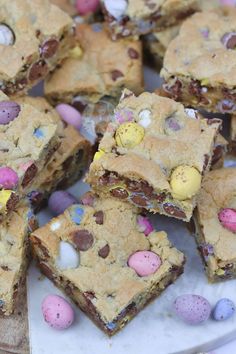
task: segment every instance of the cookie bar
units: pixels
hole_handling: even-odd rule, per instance
[[[14,305],[17,298],[17,292],[21,285],[25,282],[26,276],[26,271],[29,259],[29,234],[37,228],[37,223],[31,211],[28,207],[21,207],[14,211],[10,217],[1,224],[0,229],[0,256],[1,254],[0,263],[0,313],[3,315],[10,315],[14,310]]]
[[[65,13],[57,7],[53,5],[47,0],[37,0],[33,1],[25,0],[14,0],[10,1],[0,0],[0,15],[1,19],[0,30],[0,90],[9,95],[24,93],[47,75],[58,63],[67,56],[69,50],[74,43],[74,32],[72,19]]]
[[[57,6],[62,10],[66,12],[71,16],[74,16],[78,14],[78,12],[75,5],[76,0],[50,0],[50,2]]]
[[[91,154],[91,147],[89,142],[76,130],[71,126],[67,126],[64,130],[60,146],[44,169],[38,174],[37,178],[31,187],[31,191],[28,193],[28,197],[33,210],[38,211],[45,205],[50,194],[58,188],[64,189],[69,187],[82,177],[83,174],[89,163]]]
[[[231,119],[230,136],[231,141],[230,142],[230,153],[236,156],[236,116],[234,115],[232,115]]]
[[[114,122],[110,123],[104,136],[99,146],[99,151],[95,156],[87,177],[87,181],[92,187],[95,192],[103,196],[112,196],[119,199],[126,200],[135,205],[156,213],[157,212],[188,221],[191,217],[196,201],[196,196],[200,187],[202,174],[209,170],[216,136],[222,121],[218,119],[209,120],[201,118],[195,110],[184,109],[183,105],[167,98],[158,96],[154,93],[144,93],[137,97],[132,92],[125,90],[122,95],[120,102],[115,110]]]
[[[111,32],[112,38],[116,39],[120,37],[134,36],[138,36],[155,31],[159,31],[176,24],[193,13],[199,8],[196,0],[187,0],[183,1],[175,0],[154,0],[150,1],[140,0],[102,0],[103,10],[108,27]]]
[[[0,93],[0,221],[14,209],[21,198],[25,197],[28,192],[33,181],[37,176],[38,172],[42,170],[45,165],[51,157],[52,153],[57,149],[60,143],[59,136],[59,127],[60,119],[56,122],[54,116],[48,111],[43,112],[34,105],[34,106],[29,103],[20,101],[12,101],[4,94]]]
[[[236,226],[236,168],[227,168],[213,171],[212,171],[204,177],[201,189],[197,203],[197,208],[194,217],[196,228],[196,240],[200,254],[202,258],[207,275],[210,282],[215,282],[236,277],[236,242],[235,238]]]
[[[198,13],[194,15],[183,24],[178,35],[170,44],[167,50],[164,60],[164,66],[161,72],[161,76],[165,81],[163,87],[170,97],[182,102],[186,105],[194,107],[202,107],[208,111],[224,113],[233,113],[236,108],[235,73],[236,69],[235,62],[236,57],[234,41],[236,36],[233,31],[236,18],[236,9],[228,7],[222,10]],[[227,61],[227,66],[224,65]]]
[[[46,225],[31,234],[31,241],[42,272],[67,294],[71,297],[78,306],[108,335],[112,335],[121,329],[147,304],[157,296],[183,272],[184,255],[172,246],[168,240],[166,233],[154,231],[150,223],[146,217],[140,214],[139,210],[127,203],[109,198],[100,199],[91,194],[87,194],[82,198],[84,205],[80,204],[73,205],[58,217],[53,219]],[[138,269],[135,264],[136,257],[142,257],[144,267]],[[150,260],[151,269],[147,266]]]

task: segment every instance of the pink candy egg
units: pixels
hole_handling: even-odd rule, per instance
[[[80,15],[85,15],[89,13],[95,12],[97,9],[99,5],[99,0],[77,0],[76,3],[76,8]]]
[[[176,298],[173,305],[176,315],[184,321],[188,323],[188,324],[195,325],[205,322],[209,317],[211,313],[211,306],[207,299],[199,295],[191,294],[185,294]]]
[[[137,221],[141,232],[142,232],[146,235],[144,236],[148,236],[154,229],[151,223],[148,218],[143,216],[139,215]]]
[[[236,232],[236,209],[226,208],[224,209],[223,209],[218,213],[218,217],[220,222],[222,226],[230,231],[235,232]]]
[[[236,5],[236,1],[234,0],[220,0],[221,5],[226,6],[232,6],[232,7]]]
[[[60,330],[68,328],[73,323],[74,319],[74,312],[71,306],[65,299],[60,296],[54,295],[49,295],[44,298],[44,299],[42,303],[42,311],[44,319],[49,325],[50,326],[56,329]]]
[[[136,273],[141,277],[150,275],[154,273],[158,270],[161,265],[161,260],[159,256],[153,252],[149,251],[138,251],[129,257],[128,264],[129,267],[135,270]]]
[[[8,167],[1,167],[0,170],[0,187],[1,187],[5,189],[13,189],[15,188],[17,184],[19,179],[18,176],[14,170]]]
[[[66,122],[68,124],[73,126],[78,130],[80,129],[82,122],[82,118],[80,113],[73,107],[67,104],[60,104],[56,106],[56,109],[62,120]]]

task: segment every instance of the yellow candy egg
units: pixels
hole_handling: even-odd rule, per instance
[[[96,152],[94,156],[94,159],[93,160],[95,161],[100,159],[105,153],[103,150],[100,150]]]
[[[10,198],[12,193],[13,193],[12,190],[1,190],[0,193],[0,210],[2,210],[6,208],[7,203]]]
[[[198,191],[201,185],[201,175],[196,168],[189,166],[179,166],[172,172],[171,176],[170,183],[172,191],[172,195],[174,199],[180,200],[184,200],[189,199],[195,195]]]
[[[81,47],[78,44],[77,46],[70,50],[69,53],[69,57],[74,58],[72,59],[77,59],[81,58],[83,52],[82,51]]]
[[[126,123],[121,124],[117,130],[115,136],[116,144],[121,147],[124,147],[128,149],[132,148],[139,144],[143,139],[145,134],[145,132],[144,128],[140,125],[136,123],[132,122],[124,122]]]

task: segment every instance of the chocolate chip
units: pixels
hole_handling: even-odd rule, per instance
[[[151,198],[156,200],[160,203],[164,201],[165,200],[167,195],[163,192],[164,193],[157,194],[153,193],[151,197]]]
[[[200,96],[201,98],[201,90],[202,88],[200,82],[196,80],[191,80],[191,81],[189,85],[189,89],[188,89],[190,94],[199,98]]]
[[[102,225],[104,222],[104,215],[103,211],[100,210],[100,211],[95,212],[93,216],[95,217],[95,220],[97,224]]]
[[[177,218],[184,219],[186,219],[186,214],[178,207],[174,205],[169,203],[165,203],[164,205],[163,203],[163,208],[165,212],[169,215],[173,216]]]
[[[146,181],[136,181],[128,180],[126,181],[127,187],[128,189],[133,192],[137,192],[143,193],[147,196],[151,196],[153,192],[153,187],[149,185]]]
[[[38,238],[34,236],[31,236],[31,241],[35,247],[40,249],[41,253],[41,257],[45,260],[49,258],[49,253],[47,249],[42,243],[42,241]]]
[[[205,171],[207,168],[209,163],[210,157],[208,154],[205,154],[204,157],[203,170]]]
[[[7,212],[15,210],[16,207],[19,201],[19,197],[14,193],[12,193],[8,201],[7,202],[6,206]]]
[[[234,32],[229,32],[231,33],[226,33],[222,38],[221,40],[224,45],[227,49],[233,49],[233,51],[236,47],[236,33]]]
[[[102,185],[108,185],[117,184],[119,181],[119,179],[117,175],[113,172],[109,173],[111,172],[107,172],[99,178],[99,183]]]
[[[82,294],[87,298],[85,299],[94,300],[92,299],[96,298],[95,293],[91,291],[87,291]]]
[[[124,189],[120,187],[116,188],[115,188],[111,190],[110,189],[110,194],[114,197],[121,199],[125,199],[129,196],[128,192]]]
[[[73,236],[73,240],[75,244],[80,251],[87,251],[88,249],[92,247],[94,239],[93,240],[93,235],[88,231],[84,229],[85,230],[79,230],[74,232]]]
[[[54,276],[52,270],[44,263],[39,263],[39,266],[43,274],[48,278],[53,281],[54,281]]]
[[[165,119],[165,124],[164,122],[165,128],[165,133],[168,133],[169,131],[173,131],[175,132],[181,130],[181,126],[178,120],[179,119],[174,116],[170,116]]]
[[[118,70],[113,70],[111,73],[112,80],[115,81],[120,78],[124,76],[122,72]]]
[[[42,57],[46,59],[48,59],[55,55],[56,51],[57,52],[59,45],[59,44],[58,40],[54,39],[49,39],[44,43],[40,49]]]
[[[42,78],[46,75],[48,71],[48,67],[45,61],[43,60],[39,60],[39,61],[34,63],[31,67],[29,72],[29,76],[28,77],[30,81],[36,81]]]
[[[128,54],[131,59],[138,59],[139,58],[139,54],[135,49],[131,48],[128,49]]]
[[[87,107],[87,103],[81,102],[83,101],[75,100],[74,101],[72,105],[75,109],[76,109],[81,113],[83,113],[86,107]]]
[[[33,179],[36,175],[38,171],[38,168],[37,167],[33,162],[27,169],[24,175],[24,177],[22,183],[22,187],[25,188]]]
[[[133,203],[139,206],[144,207],[148,206],[149,202],[148,201],[144,195],[134,195],[130,197],[130,201],[131,199]]]
[[[104,259],[109,255],[110,249],[109,245],[108,244],[106,245],[98,251],[98,254],[101,258],[105,258]]]
[[[4,265],[3,264],[0,268],[4,270],[5,271],[10,271],[9,267]]]
[[[170,93],[171,97],[175,99],[179,99],[181,97],[182,91],[182,82],[178,79],[176,79],[174,84],[170,86],[166,84],[163,85],[163,88],[165,92]]]
[[[223,156],[224,152],[224,147],[221,145],[219,145],[215,147],[213,151],[212,161],[212,165],[216,164],[219,160],[220,161]]]

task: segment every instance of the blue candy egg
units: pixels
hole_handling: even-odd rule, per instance
[[[34,133],[33,133],[36,138],[40,139],[44,137],[44,133],[42,129],[40,128],[38,128],[34,130]]]
[[[69,211],[72,221],[78,225],[80,225],[81,222],[84,214],[84,210],[82,205],[78,204],[74,204],[76,205],[71,206],[69,210]]]
[[[216,304],[213,310],[212,317],[213,315],[214,320],[219,321],[223,321],[228,319],[233,316],[233,315],[235,311],[235,306],[233,302],[229,299],[225,298],[221,298]]]

